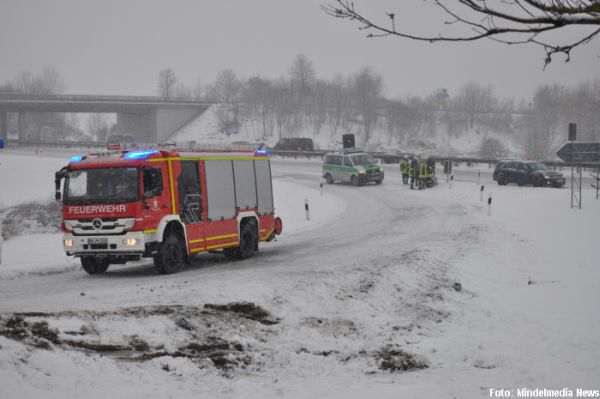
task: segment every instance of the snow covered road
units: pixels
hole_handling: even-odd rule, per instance
[[[240,262],[227,261],[215,255],[203,255],[181,273],[167,276],[156,275],[150,262],[112,268],[104,275],[90,276],[68,265],[58,273],[0,277],[0,313],[45,312],[41,317],[65,339],[66,331],[86,327],[97,342],[123,345],[138,337],[153,347],[176,347],[194,335],[178,327],[168,315],[139,317],[141,306],[185,306],[187,316],[224,341],[240,343],[249,358],[245,366],[224,371],[189,358],[166,354],[146,362],[125,362],[94,353],[65,350],[26,350],[22,344],[0,337],[0,385],[9,397],[71,397],[167,397],[342,397],[489,397],[489,388],[599,388],[600,321],[594,308],[600,297],[598,286],[600,274],[592,258],[600,211],[597,202],[575,216],[569,208],[566,190],[494,187],[495,210],[490,218],[479,200],[479,186],[457,181],[451,191],[445,184],[426,191],[412,191],[402,184],[395,167],[386,165],[386,178],[382,186],[325,185],[323,196],[319,195],[320,164],[313,161],[273,160],[277,209],[291,228],[277,242],[264,245],[256,257]],[[224,304],[251,301],[279,319],[271,326],[237,320],[206,322],[199,311],[206,304]],[[391,372],[385,365],[411,364],[411,355],[428,369],[410,372]],[[311,222],[304,221],[304,198],[311,202]],[[565,235],[558,227],[574,230]]]

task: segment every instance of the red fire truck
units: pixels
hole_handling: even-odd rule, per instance
[[[90,274],[104,273],[111,264],[120,264],[145,257],[152,257],[157,271],[164,274],[176,272],[193,255],[205,252],[221,252],[229,257],[243,259],[253,255],[261,241],[270,241],[282,231],[282,220],[274,215],[271,173],[269,155],[267,151],[207,151],[181,152],[174,150],[149,149],[124,152],[107,152],[73,157],[68,165],[55,173],[56,200],[62,200],[62,214],[63,246],[67,254],[80,258],[83,269]]]

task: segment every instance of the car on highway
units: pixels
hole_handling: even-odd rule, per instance
[[[325,154],[322,170],[323,177],[328,184],[332,184],[336,181],[349,182],[356,186],[362,185],[369,182],[373,182],[377,184],[381,184],[384,178],[384,170],[378,165],[377,161],[371,154],[363,152],[356,152],[348,153],[337,152]]]
[[[282,138],[273,148],[273,150],[294,151],[314,151],[314,144],[312,138]]]
[[[544,163],[537,161],[504,160],[498,162],[493,173],[493,180],[498,182],[499,185],[506,185],[512,183],[520,185],[518,186],[530,185],[537,187],[551,186],[554,187],[562,187],[565,183],[565,178],[563,174],[559,172],[550,169]]]

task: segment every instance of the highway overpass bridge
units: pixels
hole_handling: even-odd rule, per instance
[[[182,98],[164,99],[159,97],[141,96],[56,95],[40,95],[6,94],[0,93],[0,137],[6,139],[8,135],[8,113],[18,113],[17,139],[24,139],[23,134],[24,114],[29,113],[116,113],[117,124],[115,133],[122,133],[131,134],[138,142],[157,143],[166,140],[174,133],[204,112],[214,102],[200,101],[188,98]]]

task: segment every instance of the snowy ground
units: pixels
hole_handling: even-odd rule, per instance
[[[320,164],[314,161],[274,159],[275,204],[284,221],[285,234],[276,242],[263,245],[257,257],[240,262],[226,261],[215,255],[203,255],[180,274],[157,276],[149,262],[111,268],[105,275],[88,276],[60,252],[59,235],[26,236],[5,241],[0,272],[0,397],[58,397],[114,398],[171,397],[303,397],[363,398],[433,397],[454,398],[489,397],[489,388],[516,388],[600,389],[600,318],[596,310],[600,297],[600,273],[596,245],[600,216],[600,203],[592,190],[584,190],[584,209],[569,209],[569,190],[491,185],[488,170],[480,178],[486,186],[484,201],[491,192],[494,206],[489,217],[472,170],[462,168],[451,188],[445,182],[427,191],[412,191],[401,184],[395,165],[386,165],[386,179],[381,186],[326,185],[324,195],[319,195]],[[64,159],[38,156],[13,157],[0,153],[1,203],[8,204],[44,196],[54,171],[64,163]],[[33,169],[37,171],[35,187],[22,185]],[[311,221],[304,220],[304,198],[311,203]],[[23,172],[4,173],[4,167]]]

